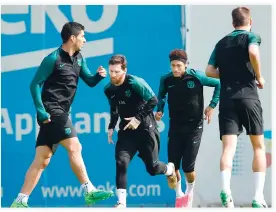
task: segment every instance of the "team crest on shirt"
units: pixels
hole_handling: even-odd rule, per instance
[[[187,87],[190,88],[194,88],[195,86],[195,85],[194,81],[187,81]]]
[[[71,129],[69,128],[65,128],[65,134],[68,135],[71,133]]]
[[[81,59],[77,59],[77,62],[80,67],[81,65],[82,60]]]
[[[130,97],[132,93],[131,92],[130,90],[126,90],[125,93],[126,97]]]

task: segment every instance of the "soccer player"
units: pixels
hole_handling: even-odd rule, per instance
[[[175,49],[170,52],[169,57],[172,71],[161,77],[159,89],[158,100],[159,101],[155,118],[159,121],[163,115],[167,95],[168,97],[168,104],[170,123],[168,138],[168,161],[174,163],[177,175],[176,198],[175,207],[192,207],[193,195],[193,189],[195,184],[196,174],[194,169],[197,156],[201,141],[203,129],[203,110],[204,110],[205,118],[210,124],[214,109],[219,101],[220,83],[217,79],[208,78],[204,72],[198,71],[188,67],[187,59],[187,55],[185,51],[180,49]],[[213,96],[208,106],[204,109],[203,90],[203,86],[214,87],[214,91]],[[182,162],[181,167],[185,174],[186,182],[186,191],[184,196],[181,187],[181,176],[179,171],[181,160]]]
[[[220,164],[222,186],[222,190],[220,194],[222,205],[229,208],[234,207],[234,203],[231,193],[230,184],[232,163],[237,144],[237,136],[242,133],[244,126],[248,135],[249,135],[254,151],[253,165],[255,193],[252,203],[252,208],[262,208],[267,207],[264,199],[263,190],[265,181],[266,169],[266,164],[265,149],[263,131],[263,122],[262,107],[259,98],[257,88],[263,89],[265,82],[261,72],[259,46],[262,38],[251,31],[252,21],[249,8],[245,7],[238,7],[232,11],[232,23],[235,30],[221,39],[216,45],[212,53],[206,69],[206,75],[215,78],[220,78],[221,84],[221,88],[219,112],[219,116],[220,138],[222,139],[223,149]]]
[[[111,82],[107,84],[104,91],[110,105],[111,118],[108,130],[108,142],[113,144],[112,137],[119,116],[121,120],[119,126],[118,138],[115,149],[116,167],[116,182],[118,201],[117,205],[114,207],[122,208],[126,207],[127,170],[129,164],[138,150],[139,156],[144,162],[147,171],[151,176],[163,174],[167,176],[169,187],[173,189],[176,185],[176,178],[174,165],[173,163],[165,164],[158,159],[159,147],[159,133],[155,119],[154,120],[153,110],[157,103],[157,98],[150,87],[143,79],[136,76],[127,74],[127,61],[125,56],[121,55],[113,55],[109,61],[109,71]]]
[[[107,191],[97,190],[93,185],[89,179],[81,153],[82,147],[77,137],[77,134],[69,117],[70,107],[73,101],[76,91],[79,77],[90,87],[96,86],[106,75],[106,70],[101,67],[98,68],[96,75],[92,75],[87,66],[85,60],[82,56],[80,51],[86,41],[84,35],[84,26],[76,22],[68,22],[62,27],[61,36],[63,43],[61,47],[54,51],[44,58],[35,75],[31,83],[30,88],[32,96],[37,112],[37,118],[40,129],[37,139],[36,146],[36,154],[34,159],[26,174],[24,184],[18,196],[10,206],[19,208],[28,207],[28,200],[29,196],[37,184],[40,178],[42,173],[49,163],[59,144],[60,144],[67,150],[71,167],[74,173],[78,179],[84,191],[84,196],[86,204],[94,204],[96,201],[106,199],[113,195],[113,192]],[[40,89],[43,83],[42,93]]]

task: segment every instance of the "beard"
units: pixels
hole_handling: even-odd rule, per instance
[[[121,76],[117,78],[113,78],[113,80],[111,77],[111,83],[115,85],[120,84],[122,81],[125,75],[126,74],[122,74]]]
[[[114,84],[118,84],[119,80],[120,79],[111,79],[111,83]]]

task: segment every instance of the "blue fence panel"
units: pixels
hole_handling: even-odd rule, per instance
[[[87,47],[84,51],[88,66],[94,73],[100,64],[108,70],[108,60],[112,54],[120,53],[126,55],[128,62],[128,73],[143,77],[157,94],[159,85],[160,76],[169,70],[168,54],[174,48],[182,48],[181,23],[181,6],[38,6],[2,6],[2,100],[1,121],[2,201],[2,207],[9,207],[13,200],[17,195],[23,183],[25,174],[35,155],[35,142],[37,130],[34,105],[30,94],[29,85],[44,54],[52,48],[56,48],[61,44],[60,31],[65,21],[78,21],[85,25],[86,30]],[[109,82],[109,76],[94,88],[89,88],[80,80],[76,96],[72,108],[72,119],[83,147],[83,156],[91,182],[99,188],[115,190],[115,170],[114,145],[109,145],[107,141],[107,126],[109,119],[109,106],[103,91],[104,86]],[[29,201],[30,206],[47,207],[77,207],[84,206],[84,201],[79,183],[71,170],[66,151],[61,147],[59,147],[50,164],[44,172]],[[174,204],[174,191],[169,189],[164,176],[151,177],[146,171],[145,166],[139,158],[135,157],[128,170],[128,206],[164,206]],[[164,122],[160,122],[161,140],[160,159],[167,163],[167,148],[168,114],[166,108]],[[113,197],[96,205],[98,206],[111,207],[117,200]]]

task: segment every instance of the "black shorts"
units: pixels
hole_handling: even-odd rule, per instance
[[[51,116],[51,122],[49,123],[44,123],[46,124],[39,122],[38,123],[40,126],[40,130],[37,138],[36,147],[41,146],[47,146],[51,149],[53,153],[55,152],[58,146],[58,143],[62,140],[74,137],[78,136],[77,135],[77,134],[70,119],[66,113],[65,115],[55,116]]]
[[[227,99],[229,100],[224,100],[220,102],[219,111],[219,117],[220,139],[221,139],[223,135],[240,135],[243,131],[243,126],[246,130],[247,135],[263,135],[263,120],[262,109],[261,104],[259,100],[251,99]]]
[[[182,168],[185,173],[193,172],[194,171],[195,163],[200,145],[202,136],[203,129],[202,126],[196,129],[190,130],[190,132],[186,132],[182,130],[178,127],[179,128],[170,128],[169,134],[168,147],[168,161],[174,163],[176,171],[177,170],[179,170],[181,161],[182,159]]]
[[[151,164],[151,163],[155,164],[159,159],[158,154],[159,154],[160,146],[160,136],[159,132],[156,127],[152,127],[152,130],[151,128],[147,129],[127,130],[119,130],[118,135],[118,139],[116,144],[115,155],[116,161],[119,157],[117,156],[123,156],[127,157],[131,160],[137,152],[139,152],[138,156],[143,160],[145,164]]]

